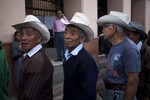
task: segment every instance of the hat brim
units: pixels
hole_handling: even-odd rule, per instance
[[[94,32],[93,31],[89,26],[78,23],[68,22],[62,19],[63,20],[61,20],[63,24],[68,25],[73,25],[81,29],[85,32],[86,36],[86,38],[84,42],[90,42],[93,38],[94,36]]]
[[[138,29],[132,27],[136,32],[140,34],[141,41],[142,40],[144,40],[148,39],[148,35],[144,32]]]
[[[135,30],[131,28],[126,24],[128,23],[126,23],[119,18],[111,15],[107,15],[100,17],[97,22],[97,23],[99,26],[103,26],[105,24],[115,24],[123,27],[130,31],[135,31]]]
[[[35,21],[30,21],[32,22],[26,22],[13,25],[11,26],[13,27],[18,31],[20,31],[20,28],[25,27],[31,27],[39,31],[40,32],[42,37],[41,44],[47,43],[50,39],[50,34],[48,30],[45,25],[39,22]]]
[[[93,30],[89,27],[85,25],[76,23],[72,23],[72,25],[74,25],[78,27],[84,31],[87,37],[86,36],[85,42],[88,42],[92,40],[94,36],[94,34]]]

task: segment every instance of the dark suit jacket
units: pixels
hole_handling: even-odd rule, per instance
[[[140,88],[140,90],[142,89],[142,91],[141,91],[140,91],[143,95],[148,96],[150,97],[150,47],[148,45],[144,44],[143,45],[140,52],[141,52],[141,71],[139,75],[139,83],[138,88]]]
[[[98,72],[98,68],[94,60],[90,54],[83,48],[78,54],[77,56],[72,56],[66,61],[65,61],[63,65],[64,69],[64,93],[63,100],[96,100],[96,87]]]
[[[36,54],[31,57],[29,57],[23,60],[22,71],[21,75],[21,79],[19,87],[19,91],[18,100],[53,100],[53,91],[52,87],[53,79],[53,66],[47,56],[43,50],[41,50],[36,53]]]

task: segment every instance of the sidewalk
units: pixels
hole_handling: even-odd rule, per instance
[[[51,61],[54,67],[55,66],[62,65],[62,61],[56,62],[53,61],[56,59],[56,49],[54,48],[45,48],[45,51]]]

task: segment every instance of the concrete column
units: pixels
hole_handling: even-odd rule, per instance
[[[81,6],[81,11],[88,16],[88,17],[90,21],[90,26],[93,30],[95,34],[94,33],[94,37],[97,37],[97,22],[96,24],[97,20],[97,0],[92,1],[94,0],[81,0],[82,8]]]
[[[108,13],[111,11],[116,11],[123,12],[129,15],[129,22],[131,19],[131,0],[109,0],[107,1],[108,9]]]
[[[132,21],[136,21],[140,23],[145,26],[145,20],[146,22],[145,17],[145,0],[132,0]]]
[[[64,0],[64,10],[66,17],[70,20],[76,11],[77,12],[81,12],[81,0]]]
[[[108,13],[111,11],[118,11],[122,12],[123,11],[122,7],[123,5],[122,0],[107,0],[107,7]]]
[[[94,37],[97,37],[97,22],[96,24],[97,20],[97,0],[93,1],[94,0],[64,0],[64,9],[65,13],[69,20],[70,19],[71,19],[74,13],[77,12],[81,12],[88,16],[88,17],[90,21],[90,26],[93,30],[95,34],[94,33]]]
[[[150,10],[149,12],[150,6],[150,0],[146,0],[145,5],[146,5],[145,8],[145,32],[147,32],[147,34],[150,29]]]
[[[0,40],[4,42],[12,42],[13,38],[13,33],[15,30],[10,26],[13,24],[20,22],[24,19],[25,15],[25,0],[12,0],[14,1],[6,0],[0,0],[0,14],[1,12],[0,17]]]
[[[11,50],[11,44],[13,40],[13,34],[15,31],[16,30],[11,27],[12,25],[23,21],[25,16],[25,0],[11,0],[13,1],[7,0],[0,0],[0,14],[1,12],[0,17],[0,39],[3,43],[3,45],[6,55],[10,70],[10,80],[8,89],[8,93],[9,95],[13,95],[16,94],[16,90],[14,86],[14,76],[13,76],[14,74],[13,65]]]
[[[123,0],[122,12],[123,12],[129,15],[129,21],[131,21],[131,0]]]

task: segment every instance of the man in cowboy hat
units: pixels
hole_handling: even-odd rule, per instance
[[[135,21],[131,21],[128,25],[136,31],[130,31],[128,32],[128,36],[137,46],[140,51],[141,55],[141,71],[139,75],[139,82],[137,90],[137,100],[150,100],[150,92],[149,94],[150,88],[150,48],[146,43],[142,42],[148,38],[148,36],[145,32],[144,30],[144,26],[141,24]]]
[[[66,24],[66,27],[64,37],[65,44],[67,48],[66,52],[65,53],[65,60],[63,65],[64,69],[64,93],[63,100],[96,100],[96,87],[98,72],[98,68],[94,60],[90,54],[86,51],[83,45],[83,42],[88,42],[92,40],[94,35],[93,31],[92,30],[89,26],[89,21],[87,17],[87,16],[82,13],[76,12],[69,23],[64,20],[61,21],[65,24]]]
[[[19,31],[21,38],[20,37],[21,47],[25,52],[26,53],[22,56],[24,57],[22,66],[20,83],[19,88],[18,100],[53,100],[53,91],[52,87],[53,79],[53,66],[42,48],[42,45],[40,44],[43,44],[49,41],[50,37],[49,31],[48,30],[44,24],[40,22],[41,21],[34,16],[32,15],[27,15],[24,21],[24,22],[14,25],[13,26],[15,29]]]
[[[135,94],[136,94],[137,87],[139,78],[138,79],[138,75],[140,71],[140,52],[139,52],[135,43],[128,38],[127,37],[127,30],[132,30],[130,31],[134,30],[127,25],[129,17],[127,14],[119,12],[113,11],[111,11],[109,15],[107,15],[103,16],[98,19],[98,25],[102,25],[103,26],[103,30],[104,38],[110,41],[111,41],[112,45],[110,52],[109,52],[106,66],[106,70],[104,78],[105,87],[104,96],[104,100],[135,100],[136,98]]]

